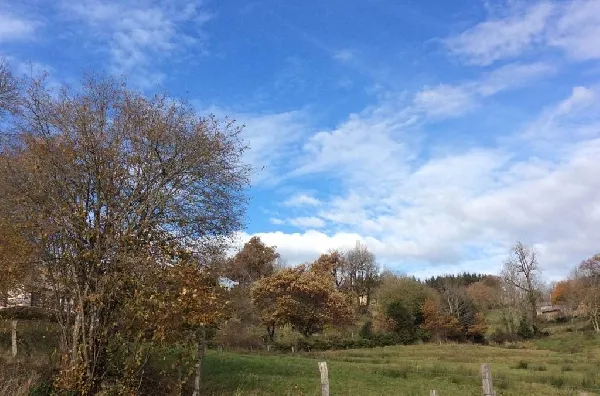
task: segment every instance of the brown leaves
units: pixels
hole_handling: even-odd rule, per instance
[[[216,283],[212,274],[200,268],[192,262],[188,262],[152,270],[152,276],[153,282],[149,284],[138,283],[132,298],[126,302],[125,311],[125,321],[126,327],[133,335],[137,329],[143,329],[144,333],[137,335],[149,340],[160,341],[182,337],[188,331],[191,335],[197,328],[214,325],[222,319],[227,312],[226,290]]]
[[[422,313],[423,311],[423,321],[422,328],[429,331],[440,341],[445,340],[449,337],[459,334],[461,331],[461,326],[459,320],[454,316],[442,311],[437,303],[434,300],[427,298],[423,304]]]
[[[233,258],[229,260],[226,270],[226,274],[230,279],[238,282],[243,286],[248,286],[253,282],[263,277],[273,274],[276,261],[280,255],[275,251],[275,247],[266,246],[257,236],[253,236]]]
[[[254,303],[261,313],[262,320],[266,324],[273,322],[281,326],[289,324],[306,336],[319,332],[327,325],[346,325],[352,320],[352,310],[345,296],[335,288],[332,276],[329,272],[321,272],[316,265],[307,270],[306,266],[302,265],[297,267],[284,269],[270,276],[257,281],[252,288],[252,296]]]
[[[83,357],[86,371],[99,378],[85,378],[93,384],[104,374],[94,371],[104,366],[107,338],[115,332],[110,323],[118,322],[118,328],[132,336],[150,339],[167,339],[177,332],[218,321],[224,305],[215,278],[200,269],[216,251],[222,251],[231,233],[239,229],[245,207],[245,193],[250,169],[241,161],[245,145],[240,139],[240,129],[227,122],[221,122],[212,116],[201,118],[190,105],[161,96],[147,98],[112,79],[87,77],[77,89],[64,88],[58,94],[45,88],[43,78],[28,81],[19,102],[19,110],[9,121],[14,134],[0,152],[0,261],[9,253],[30,258],[28,271],[41,274],[54,292],[63,299],[55,307],[61,319],[63,349],[71,349],[67,355]],[[81,307],[82,325],[80,334],[69,335],[74,316],[69,306]]]

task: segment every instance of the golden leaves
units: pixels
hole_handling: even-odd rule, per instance
[[[256,282],[251,290],[253,301],[261,313],[263,322],[268,323],[274,321],[280,325],[290,324],[305,335],[309,335],[322,330],[325,325],[332,324],[341,325],[350,322],[352,318],[352,310],[345,297],[335,287],[328,272],[322,272],[314,268],[307,270],[306,266],[301,265],[293,268],[287,268]]]

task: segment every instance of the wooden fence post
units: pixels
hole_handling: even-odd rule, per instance
[[[493,388],[492,377],[490,367],[486,362],[481,365],[482,387],[484,396],[496,396],[496,393]]]
[[[16,357],[18,351],[17,348],[17,320],[12,320],[12,356],[13,358]]]
[[[325,362],[320,362],[318,363],[321,379],[321,384],[322,396],[329,396],[329,387],[328,372],[327,363]]]

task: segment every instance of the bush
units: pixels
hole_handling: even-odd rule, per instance
[[[56,315],[53,311],[46,309],[37,307],[25,306],[13,306],[15,307],[1,308],[0,311],[0,320],[41,320],[53,322],[57,321]]]
[[[530,322],[525,315],[520,320],[518,328],[517,333],[521,338],[526,339],[530,339],[534,337],[535,333],[533,328]]]
[[[333,350],[370,348],[404,344],[408,341],[398,334],[392,333],[375,333],[369,338],[351,339],[334,337],[329,339],[319,338],[303,338],[293,342],[284,342],[280,341],[275,343],[274,347],[277,351],[286,352],[290,352],[292,347],[299,351],[318,351]]]
[[[222,325],[217,332],[214,339],[210,343],[211,346],[222,346],[227,348],[252,350],[257,349],[262,349],[268,341],[265,329],[261,327],[249,326],[243,323],[238,319],[231,319]]]
[[[387,308],[386,312],[387,316],[395,322],[394,331],[399,334],[402,339],[409,340],[408,344],[414,341],[414,335],[417,327],[415,324],[415,318],[400,300],[391,303]]]
[[[520,369],[527,369],[529,364],[527,361],[521,360],[520,360],[516,366],[513,368]]]
[[[373,325],[372,321],[368,320],[370,321],[365,322],[363,326],[362,326],[360,330],[359,335],[361,338],[369,339],[373,337]]]
[[[114,341],[109,346],[109,364],[107,368],[107,380],[104,386],[108,394],[158,394],[167,395],[184,393],[189,395],[191,391],[195,362],[195,344],[186,342],[173,344],[155,345],[149,343],[131,342],[122,343]]]
[[[500,328],[496,328],[490,337],[490,341],[501,344],[508,342],[514,342],[518,340],[518,338],[516,335],[508,333],[504,331]]]

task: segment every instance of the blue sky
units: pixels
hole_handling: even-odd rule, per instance
[[[390,1],[200,1],[14,1],[0,0],[0,55],[8,59],[18,74],[47,70],[53,83],[76,84],[83,71],[98,70],[128,77],[131,85],[148,93],[165,90],[172,95],[189,99],[200,111],[230,116],[246,125],[245,134],[250,147],[245,160],[255,166],[246,229],[239,235],[240,242],[255,234],[275,245],[289,264],[307,261],[332,248],[348,248],[360,239],[373,250],[384,267],[419,276],[460,271],[498,272],[511,244],[519,239],[535,245],[547,280],[567,275],[572,266],[600,249],[600,0],[560,1]]]

